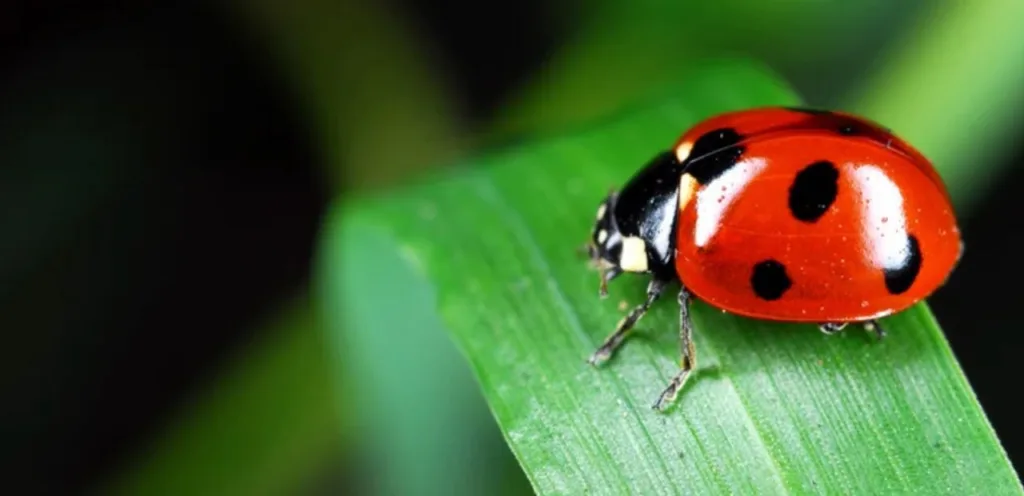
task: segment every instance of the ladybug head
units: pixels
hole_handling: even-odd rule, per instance
[[[601,273],[601,287],[600,292],[602,296],[607,294],[607,283],[624,272],[621,262],[623,247],[623,238],[618,228],[614,213],[615,201],[617,197],[617,193],[613,191],[602,201],[597,210],[596,219],[591,235],[591,239],[588,247],[591,261]]]
[[[639,273],[654,273],[661,277],[667,277],[674,269],[675,236],[673,232],[677,210],[680,166],[673,153],[667,152],[657,156],[628,181],[621,191],[613,191],[599,204],[588,250],[592,261],[602,273],[600,294],[605,296],[607,283],[624,272]]]
[[[607,293],[606,284],[624,272],[637,273],[650,273],[660,258],[646,238],[640,234],[642,220],[630,215],[617,215],[617,207],[621,206],[619,193],[613,192],[599,205],[589,245],[590,256],[593,263],[601,273],[601,282],[600,293],[603,297]],[[619,223],[625,221],[624,225]]]

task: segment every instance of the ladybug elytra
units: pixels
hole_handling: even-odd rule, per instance
[[[928,159],[892,132],[864,118],[841,112],[782,107],[764,107],[726,113],[702,121],[684,133],[672,148],[657,155],[618,191],[613,191],[600,203],[588,248],[592,260],[601,272],[600,295],[607,296],[607,283],[625,272],[650,275],[645,301],[632,309],[589,360],[594,366],[609,358],[630,330],[672,282],[679,282],[681,367],[653,405],[659,411],[673,401],[697,363],[688,305],[696,298],[726,312],[757,319],[816,324],[823,332],[832,334],[855,322],[883,337],[878,320],[925,299],[946,281],[961,257],[963,246],[951,201],[943,181]]]

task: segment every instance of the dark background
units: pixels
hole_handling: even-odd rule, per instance
[[[186,3],[157,7],[118,2],[60,0],[44,3],[14,2],[0,9],[0,165],[0,232],[4,233],[0,261],[0,326],[5,330],[2,363],[4,487],[15,492],[74,492],[86,489],[113,472],[165,423],[169,412],[203,382],[232,351],[254,339],[254,326],[276,302],[306,285],[315,236],[329,196],[319,182],[320,167],[299,107],[279,70],[218,11]],[[1017,165],[1024,157],[1019,144],[1006,173],[970,216],[961,217],[966,246],[965,258],[950,283],[930,300],[957,356],[1013,461],[1024,457],[1024,438],[1013,388],[1020,338],[1013,325],[1020,293],[1013,281],[1024,277],[1020,258],[1021,226],[1015,214],[1024,176]],[[442,50],[465,101],[469,120],[485,119],[513,86],[537,67],[555,41],[555,26],[541,21],[543,2],[512,2],[487,6],[465,0],[400,3]]]

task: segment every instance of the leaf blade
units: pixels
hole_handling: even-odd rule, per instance
[[[755,321],[723,314],[699,302],[694,305],[699,370],[667,416],[652,411],[648,406],[678,367],[677,310],[666,300],[655,306],[629,341],[607,365],[595,370],[583,362],[621,316],[620,299],[635,303],[643,294],[643,280],[624,278],[611,288],[612,300],[601,302],[596,298],[596,277],[572,251],[586,236],[599,198],[686,127],[711,114],[754,105],[797,103],[797,99],[771,78],[748,66],[737,65],[695,75],[663,102],[593,129],[525,147],[516,147],[438,181],[344,209],[334,220],[343,235],[358,239],[372,231],[383,232],[410,261],[408,269],[422,271],[435,287],[438,312],[475,374],[511,447],[538,493],[674,494],[683,492],[751,494],[905,492],[936,493],[979,486],[1021,495],[1019,482],[925,305],[886,320],[891,336],[878,344],[853,331],[828,339],[812,328]]]

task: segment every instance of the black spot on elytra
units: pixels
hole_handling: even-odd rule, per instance
[[[858,134],[858,129],[852,125],[849,124],[841,126],[838,130],[839,134],[846,136],[850,136]]]
[[[760,262],[754,265],[751,276],[751,286],[754,292],[759,298],[769,301],[778,300],[792,286],[792,282],[786,272],[785,266],[781,263],[773,259],[769,259]]]
[[[811,223],[816,222],[831,206],[837,198],[839,172],[833,163],[826,161],[818,161],[807,166],[797,173],[795,178],[789,189],[788,205],[793,217],[801,221]]]
[[[919,274],[922,262],[922,256],[917,238],[912,235],[908,235],[907,242],[907,255],[901,265],[897,267],[889,268],[884,269],[885,281],[886,287],[890,294],[898,295],[903,293],[910,289]]]
[[[704,185],[714,180],[737,163],[745,150],[740,144],[742,137],[734,128],[722,128],[707,132],[696,140],[684,164],[684,171],[692,175],[700,185]]]

